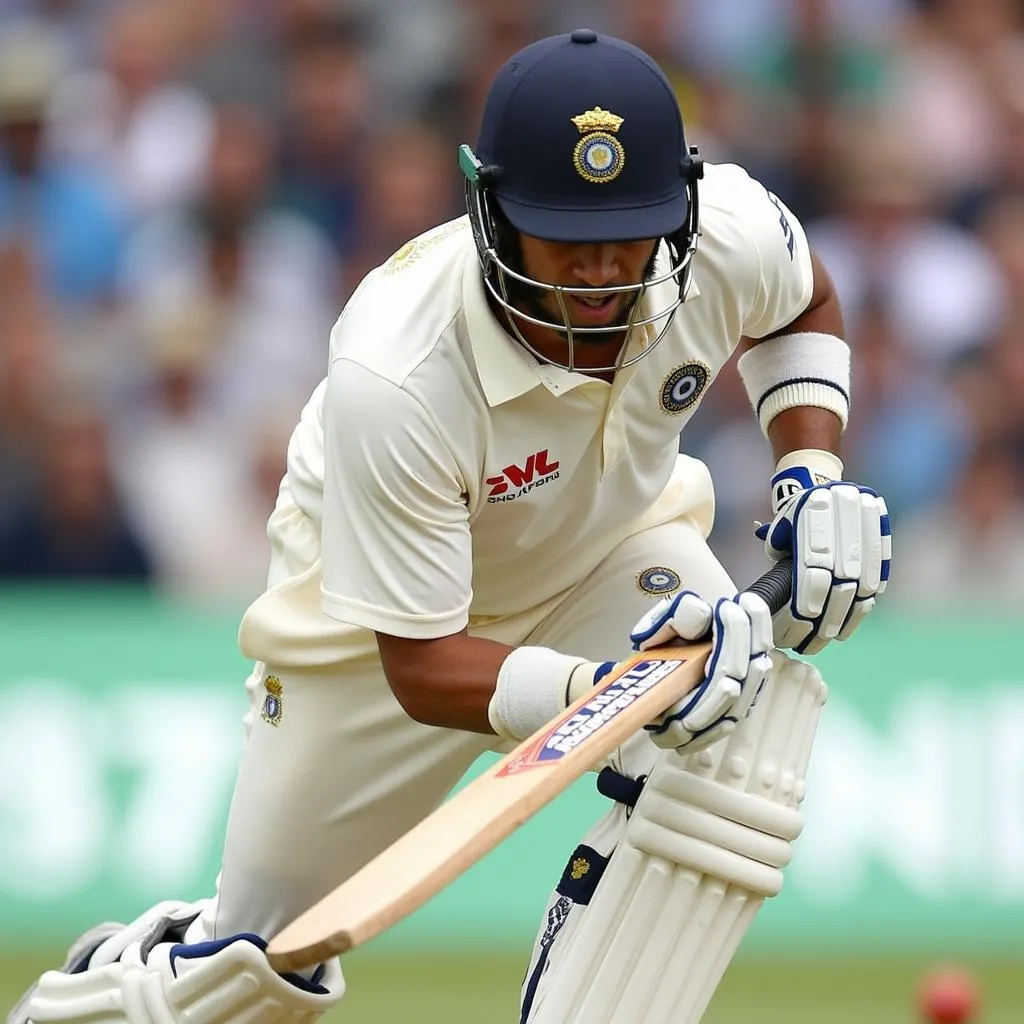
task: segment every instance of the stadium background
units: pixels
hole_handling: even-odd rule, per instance
[[[628,37],[655,55],[674,81],[692,138],[710,160],[739,160],[796,210],[837,281],[855,354],[854,417],[845,452],[849,477],[878,487],[892,507],[898,560],[890,594],[853,643],[821,657],[832,694],[812,763],[807,826],[781,898],[764,909],[708,1017],[711,1022],[910,1022],[920,971],[938,962],[966,962],[985,987],[986,1022],[1007,1024],[1024,1016],[1024,682],[1018,660],[1024,570],[1024,15],[1015,0],[551,0],[2,0],[0,33],[0,1009],[97,917],[132,916],[159,898],[209,893],[239,746],[244,664],[234,645],[238,613],[259,589],[266,559],[263,532],[293,420],[322,371],[328,328],[359,277],[419,231],[460,212],[455,145],[472,140],[485,85],[508,54],[545,32],[585,25]],[[350,986],[340,1021],[510,1021],[536,917],[566,855],[602,801],[584,782],[418,915],[346,962]],[[769,459],[734,373],[724,373],[686,435],[686,449],[710,463],[719,493],[714,546],[739,580],[755,574],[761,555],[749,524],[763,515]]]

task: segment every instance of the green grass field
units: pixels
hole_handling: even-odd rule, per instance
[[[884,959],[767,961],[761,958],[741,960],[732,966],[703,1024],[919,1024],[913,1007],[915,987],[927,961],[891,957]],[[349,990],[340,1008],[326,1019],[331,1024],[515,1024],[522,959],[505,956],[389,956],[357,954],[345,960]],[[1019,1024],[1024,1018],[1024,964],[1020,961],[989,961],[969,963],[984,991],[985,1003],[977,1024]],[[0,1003],[6,1013],[25,985],[52,960],[40,955],[0,954]]]

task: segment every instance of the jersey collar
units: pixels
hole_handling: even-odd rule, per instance
[[[486,291],[475,249],[470,249],[463,270],[463,306],[470,342],[484,394],[489,406],[494,407],[515,399],[541,385],[556,397],[581,386],[605,383],[587,375],[571,372],[551,364],[543,363],[524,350],[502,327],[487,302]],[[688,300],[699,294],[695,281],[691,283]],[[660,288],[671,288],[671,284],[663,284]],[[643,330],[654,331],[653,325]]]
[[[470,342],[482,387],[489,406],[494,407],[515,399],[541,385],[556,396],[585,385],[606,385],[592,377],[539,361],[519,345],[502,327],[488,304],[482,274],[475,250],[471,250],[464,269],[463,284],[463,305]]]

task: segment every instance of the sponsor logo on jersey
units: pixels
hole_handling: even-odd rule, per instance
[[[644,570],[635,577],[638,588],[643,592],[653,596],[661,596],[673,593],[681,587],[681,580],[679,574],[669,568],[662,566],[654,566]]]
[[[487,498],[488,503],[510,501],[527,494],[531,491],[558,478],[559,474],[559,460],[550,461],[549,449],[544,449],[528,456],[524,467],[514,464],[504,467],[499,475],[487,477],[486,482],[490,489]]]
[[[662,410],[668,414],[678,414],[693,406],[705,390],[711,375],[709,367],[698,361],[691,361],[680,366],[671,371],[663,382],[659,396]]]
[[[266,678],[264,685],[266,694],[263,700],[261,710],[261,716],[264,721],[273,726],[278,726],[282,720],[284,711],[283,702],[283,687],[276,676],[271,675]]]
[[[556,762],[574,750],[582,743],[605,727],[640,697],[668,675],[684,664],[685,658],[672,659],[644,660],[636,663],[612,681],[596,687],[591,697],[576,711],[557,720],[522,754],[513,759],[496,773],[497,777],[508,776]]]

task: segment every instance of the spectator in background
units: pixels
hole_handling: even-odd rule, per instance
[[[872,480],[872,486],[885,495],[889,511],[897,521],[904,512],[940,501],[949,493],[973,441],[968,414],[948,386],[945,373],[919,352],[900,344],[888,306],[879,297],[869,297],[860,312],[855,333],[850,336],[851,349],[855,352],[851,398],[858,411],[844,437],[844,461],[848,476]]]
[[[117,439],[115,447],[117,476],[127,509],[153,557],[155,582],[163,591],[193,600],[241,600],[262,590],[267,566],[266,525],[283,471],[288,432],[277,428],[278,420],[269,404],[263,421],[242,439],[224,433],[207,400],[211,360],[219,342],[218,310],[209,306],[191,304],[158,312],[142,329],[143,341],[150,354],[150,397],[145,409]]]
[[[465,61],[465,47],[473,44],[463,34],[462,0],[349,0],[344,6],[357,10],[366,23],[366,54],[370,63],[375,84],[374,105],[387,120],[414,117],[420,112],[423,95],[436,83],[451,74],[451,68]],[[547,7],[564,7],[565,0]],[[595,0],[584,0],[591,7]]]
[[[453,182],[451,149],[442,135],[425,123],[408,122],[389,126],[370,140],[362,161],[357,246],[346,266],[347,291],[353,289],[366,273],[382,263],[409,241],[431,227],[461,215],[464,209],[462,195]]]
[[[950,600],[960,600],[965,608],[1024,607],[1024,502],[1021,498],[1020,470],[1008,445],[998,443],[980,445],[967,460],[947,503],[937,503],[906,517],[900,525],[901,569],[889,583],[901,600],[922,608],[939,604],[948,608]]]
[[[438,127],[453,146],[475,138],[488,88],[498,68],[514,53],[543,35],[543,6],[540,0],[457,0],[456,40],[455,51],[460,58],[439,81],[434,83],[416,113]]]
[[[213,105],[235,102],[246,102],[259,107],[278,119],[282,110],[284,44],[268,27],[260,16],[267,6],[262,0],[174,0],[173,7],[182,56],[179,72],[181,80],[197,90]]]
[[[104,13],[117,0],[4,0],[0,7],[0,33],[6,33],[13,25],[28,24],[41,29],[53,37],[60,50],[63,65],[70,70],[79,70],[89,66],[97,57],[99,43],[97,26],[101,23]]]
[[[7,28],[0,36],[0,245],[23,245],[38,264],[45,288],[56,301],[71,306],[101,302],[110,298],[125,227],[114,193],[103,180],[68,159],[47,150],[44,143],[47,112],[61,76],[60,47],[41,28]]]
[[[325,230],[342,259],[350,254],[354,245],[359,202],[358,181],[359,158],[369,128],[371,85],[367,63],[363,51],[361,26],[352,19],[325,19],[295,39],[286,55],[285,114],[276,188],[282,202]]]
[[[56,150],[84,162],[103,176],[127,204],[133,218],[191,199],[200,186],[212,138],[212,115],[203,97],[177,80],[182,58],[173,6],[154,0],[120,0],[112,6],[102,29],[102,65],[68,77],[54,103],[51,140]]]
[[[984,354],[988,365],[988,392],[991,400],[997,401],[1005,411],[1000,436],[1004,438],[1017,460],[1024,484],[1024,293],[1016,291],[1017,300],[1003,326]]]
[[[994,114],[998,120],[999,143],[996,167],[985,179],[961,191],[951,207],[951,215],[956,222],[969,229],[977,230],[993,207],[998,207],[1004,199],[1024,198],[1024,74],[1017,73],[1013,79],[1003,82],[994,103]]]
[[[742,69],[746,82],[756,90],[767,89],[782,103],[787,95],[802,99],[817,99],[840,103],[875,103],[882,96],[888,73],[889,53],[876,41],[846,34],[836,11],[836,5],[828,0],[792,0],[789,23],[777,23],[773,32],[761,39],[749,65]]]
[[[883,98],[889,67],[889,53],[875,41],[848,34],[829,0],[791,0],[789,22],[778,23],[738,72],[747,92],[748,114],[742,137],[733,141],[743,146],[746,165],[762,168],[761,175],[766,184],[789,202],[799,196],[799,208],[805,223],[827,213],[831,202],[837,140],[844,127],[844,116],[848,111],[868,108]]]
[[[28,498],[38,473],[39,447],[45,415],[46,385],[52,373],[53,349],[52,318],[40,294],[37,271],[31,254],[24,245],[10,245],[0,250],[0,526],[16,513]]]
[[[688,66],[684,50],[677,45],[682,30],[679,4],[674,0],[631,0],[630,3],[617,5],[614,16],[615,20],[614,33],[638,46],[650,55],[665,72],[675,92],[688,133],[693,132],[696,139],[702,126],[700,86],[695,67]]]
[[[351,283],[431,223],[462,212],[450,175],[455,145],[475,136],[481,95],[495,65],[547,28],[619,31],[658,55],[672,74],[694,138],[707,158],[749,165],[795,209],[830,266],[847,309],[847,333],[859,353],[853,385],[856,414],[845,447],[850,472],[878,485],[893,506],[902,547],[905,517],[941,514],[973,450],[1008,449],[1019,470],[1024,461],[1024,293],[1024,46],[1020,0],[532,0],[1,0],[0,5],[0,524],[37,495],[55,374],[71,375],[101,406],[116,439],[111,458],[163,585],[187,594],[236,592],[263,574],[263,547],[244,554],[276,486],[277,418],[291,419],[324,369],[328,333]],[[716,542],[735,578],[752,577],[761,566],[749,523],[766,515],[761,492],[747,485],[766,471],[735,370],[727,367],[687,433],[688,449],[719,469]],[[184,500],[188,475],[221,482],[220,500],[241,525],[235,536],[194,522]],[[175,344],[143,341],[179,318]],[[221,575],[204,553],[220,543],[226,553]],[[121,302],[107,307],[112,280]]]
[[[763,61],[766,50],[777,44],[788,46],[787,40],[797,40],[806,29],[800,24],[805,15],[804,0],[714,0],[675,0],[684,13],[686,32],[679,38],[692,60],[725,76],[741,81],[748,80],[749,70]],[[830,0],[828,5],[829,31],[855,48],[877,46],[898,38],[904,17],[916,0]]]
[[[0,528],[0,579],[41,580],[147,580],[150,575],[149,559],[133,527],[123,513],[113,482],[105,424],[95,411],[81,403],[54,400],[40,440],[40,479],[26,500]]]
[[[336,256],[324,235],[311,223],[272,204],[271,187],[276,139],[273,125],[255,108],[231,104],[217,110],[212,151],[198,201],[146,221],[130,240],[122,270],[122,296],[130,308],[146,312],[191,306],[216,309],[217,336],[211,343],[210,365],[203,397],[207,411],[238,438],[260,422],[268,402],[277,410],[296,414],[326,369],[328,334],[339,310]]]
[[[997,173],[1003,141],[1003,127],[1000,116],[1000,97],[1013,76],[1020,80],[1022,59],[1021,10],[1016,0],[936,0],[919,6],[918,18],[895,70],[888,103],[901,133],[911,140],[928,188],[937,193],[943,203],[952,203],[965,194],[979,190]]]
[[[989,338],[1001,321],[1006,300],[1005,283],[991,254],[976,238],[946,220],[906,135],[900,134],[898,125],[879,116],[848,119],[836,159],[838,206],[832,214],[807,225],[809,241],[829,267],[843,306],[847,329],[854,334],[871,301],[881,301],[886,308],[898,343],[921,355],[925,369],[940,368],[954,356]]]
[[[988,248],[1006,281],[1009,294],[1016,297],[1024,296],[1024,188],[1019,192],[1011,192],[995,197],[988,203],[975,223],[976,235]],[[1020,309],[1007,309],[1008,314],[1015,312],[1019,315]]]

